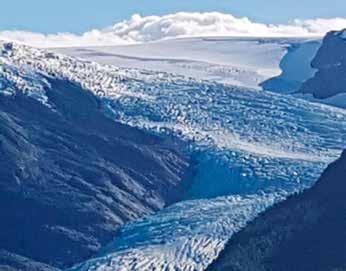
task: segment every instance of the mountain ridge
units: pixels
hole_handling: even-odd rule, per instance
[[[315,98],[323,101],[341,94],[346,94],[346,75],[345,77],[346,70],[346,41],[345,34],[346,30],[342,31],[333,31],[328,33],[325,37],[321,46],[311,64],[311,66],[317,70],[316,74],[310,79],[305,82],[300,89],[299,92],[305,94],[311,94]]]

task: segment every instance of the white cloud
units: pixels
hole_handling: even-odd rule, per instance
[[[33,46],[40,47],[61,47],[84,46],[113,45],[128,44],[128,42],[122,39],[114,33],[100,30],[91,30],[93,31],[86,32],[81,35],[79,35],[68,33],[62,33],[45,35],[45,34],[31,32],[21,31],[4,31],[0,32],[0,40],[13,41]]]
[[[295,20],[291,23],[278,25],[258,23],[252,21],[247,18],[238,18],[231,15],[216,12],[202,13],[191,13],[182,12],[163,16],[152,16],[142,17],[138,14],[134,15],[128,20],[123,21],[105,29],[88,31],[80,35],[68,33],[63,33],[46,35],[38,33],[19,31],[4,31],[0,32],[0,39],[15,41],[39,47],[57,47],[113,45],[139,43],[177,37],[208,36],[242,36],[265,37],[286,37],[290,36],[299,37],[322,36],[327,32],[331,30],[339,30],[346,27],[346,18],[319,19],[303,20]]]

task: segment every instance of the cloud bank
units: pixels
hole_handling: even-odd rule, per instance
[[[231,36],[240,37],[244,36],[261,37],[303,37],[322,36],[327,32],[331,30],[338,30],[346,28],[346,18],[319,19],[303,20],[296,20],[287,24],[270,24],[256,23],[245,17],[241,18],[226,14],[216,12],[198,13],[193,13],[181,12],[162,16],[152,16],[142,17],[137,14],[133,15],[130,19],[118,23],[113,26],[98,30],[92,30],[79,35],[68,33],[63,33],[44,35],[45,34],[21,31],[4,31],[0,32],[0,39],[5,40],[18,42],[38,47],[60,47],[85,46],[119,45],[139,43],[156,41],[164,39],[180,37],[209,36]]]

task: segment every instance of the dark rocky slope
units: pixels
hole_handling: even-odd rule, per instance
[[[19,255],[14,254],[4,250],[0,250],[0,270],[3,271],[58,271],[58,269],[54,268],[51,266],[38,262],[32,260]]]
[[[300,90],[301,93],[307,93],[311,94],[318,99],[324,99],[329,98],[341,93],[346,93],[346,30],[342,31],[336,31],[328,33],[324,39],[321,47],[318,51],[312,63],[312,67],[318,70],[314,77],[306,81],[302,86]]]
[[[47,270],[54,267],[63,268],[86,259],[114,238],[117,228],[125,222],[153,212],[183,197],[184,181],[192,171],[191,160],[178,150],[179,145],[173,140],[168,141],[127,126],[117,123],[106,117],[102,103],[93,95],[77,86],[64,81],[51,81],[52,88],[48,90],[49,102],[54,106],[54,110],[18,92],[14,97],[0,96],[0,270]]]
[[[346,269],[346,150],[340,158],[326,169],[314,187],[298,195],[291,196],[288,200],[275,206],[256,219],[231,239],[217,260],[209,267],[209,271],[296,271],[341,271]]]

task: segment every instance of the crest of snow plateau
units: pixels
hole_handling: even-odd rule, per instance
[[[105,66],[23,46],[6,43],[2,45],[0,79],[0,93],[4,95],[16,95],[20,91],[55,109],[45,92],[49,90],[49,77],[56,77],[74,82],[93,92],[101,98],[109,110],[105,112],[117,120],[167,137],[172,134],[189,143],[189,151],[199,164],[191,186],[186,190],[185,200],[164,209],[156,214],[124,226],[112,243],[96,258],[76,266],[74,270],[203,270],[219,253],[230,236],[267,207],[293,193],[312,185],[327,164],[337,157],[346,144],[346,111],[324,105],[311,103],[288,96],[181,77],[167,73],[151,72]]]
[[[94,29],[79,35],[69,33],[47,34],[36,33],[21,31],[4,31],[0,32],[0,39],[17,42],[40,47],[60,47],[114,45],[139,43],[156,41],[169,38],[205,36],[262,37],[301,37],[322,36],[329,31],[337,29],[342,29],[346,27],[346,18],[340,18],[300,20],[295,20],[287,24],[266,24],[252,21],[248,18],[244,17],[236,17],[230,14],[215,12],[195,13],[183,12],[160,16],[147,16],[143,17],[137,14],[128,19],[103,29]]]
[[[272,77],[277,76],[281,73],[280,62],[292,44],[297,44],[301,45],[305,39],[273,38],[231,38],[221,37],[217,38],[199,37],[197,38],[185,38],[173,39],[150,43],[131,45],[119,46],[56,48],[54,50],[61,53],[89,60],[103,64],[109,64],[129,68],[141,68],[156,71],[164,71],[191,77],[199,79],[203,79],[236,85],[254,88],[259,88],[260,83]],[[294,70],[301,74],[300,70],[298,67]]]

